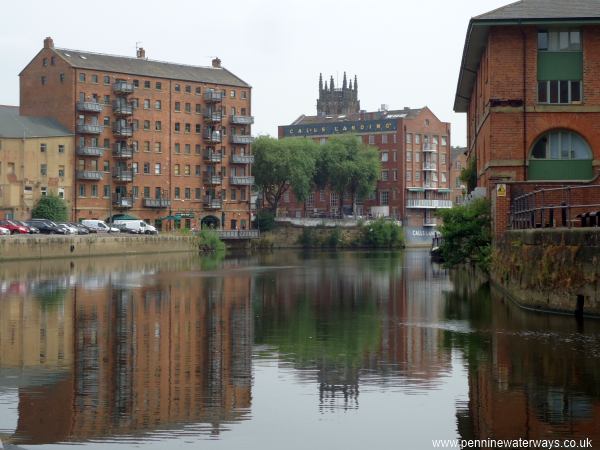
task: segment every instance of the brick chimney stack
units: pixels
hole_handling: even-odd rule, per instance
[[[212,67],[215,68],[221,68],[221,60],[217,57],[215,57],[212,61]]]
[[[146,58],[145,53],[145,49],[143,47],[139,47],[138,49],[137,47],[137,58],[140,59],[144,59]]]
[[[48,48],[53,49],[54,47],[54,43],[52,38],[50,37],[46,37],[44,40],[44,48]]]

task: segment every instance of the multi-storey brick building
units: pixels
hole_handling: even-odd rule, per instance
[[[331,136],[347,133],[358,135],[363,142],[379,149],[382,168],[380,179],[377,184],[376,192],[358,206],[358,215],[383,215],[402,220],[406,227],[414,229],[414,238],[427,238],[437,224],[435,209],[451,207],[449,170],[450,166],[450,124],[439,120],[427,107],[417,109],[388,110],[384,108],[376,112],[360,111],[356,113],[308,116],[302,115],[292,125],[279,127],[279,137],[308,137],[323,143]],[[335,192],[318,191],[310,194],[306,203],[297,202],[292,193],[284,195],[280,213],[296,217],[315,215],[339,214],[346,211],[340,211],[341,200]],[[344,206],[350,208],[352,202],[349,197],[343,201]]]
[[[467,33],[454,106],[455,112],[466,112],[468,119],[468,157],[477,160],[478,186],[490,187],[499,181],[530,181],[535,183],[553,181],[590,181],[596,174],[600,156],[600,130],[597,125],[600,119],[600,9],[596,0],[522,0],[471,19]]]
[[[74,135],[53,119],[42,117],[25,117],[19,115],[19,108],[15,106],[0,106],[0,217],[21,220],[31,219],[31,210],[40,197],[50,194],[56,195],[66,200],[68,206],[71,206],[74,183],[72,167],[74,163]]]
[[[250,204],[250,190],[253,183],[250,127],[253,122],[251,114],[251,86],[221,66],[220,60],[215,57],[211,67],[199,67],[148,60],[141,47],[134,58],[55,48],[51,38],[46,38],[42,49],[20,74],[21,114],[53,117],[76,135],[76,162],[71,169],[76,179],[76,191],[73,197],[73,214],[76,219],[107,217],[116,213],[126,212],[161,226],[164,219],[185,219],[184,226],[192,226],[194,221],[226,229],[249,228],[251,219]]]

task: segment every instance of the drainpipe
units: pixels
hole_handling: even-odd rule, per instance
[[[522,53],[523,64],[522,71],[523,93],[523,150],[523,160],[524,180],[527,180],[528,176],[527,153],[527,110],[526,112],[527,104],[527,78],[526,74],[527,70],[527,50],[526,46],[527,40],[527,36],[519,20],[520,25],[520,29],[522,37]]]

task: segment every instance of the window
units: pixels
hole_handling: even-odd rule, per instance
[[[557,52],[574,51],[582,51],[581,38],[581,34],[579,30],[575,29],[560,29],[558,30],[540,30],[538,33],[538,50],[541,51]]]
[[[372,145],[375,144],[375,136],[373,135],[369,135],[368,138],[368,144]]]
[[[415,172],[415,178],[414,176],[415,181],[420,181],[421,177],[420,176],[420,172],[418,171]]]
[[[144,128],[144,130],[150,130],[150,121],[148,120],[144,120],[143,124]]]
[[[174,107],[175,112],[180,112],[181,110],[181,103],[179,102],[175,102]]]
[[[161,164],[159,163],[155,163],[155,173],[156,175],[160,175],[161,173]]]
[[[149,174],[150,172],[150,163],[146,162],[143,165],[143,173],[145,174]]]
[[[406,136],[406,143],[411,144],[412,142],[412,135],[411,133],[407,133]]]
[[[104,75],[103,79],[103,83],[106,85],[109,85],[110,83],[110,76],[108,75]]]
[[[155,153],[162,153],[162,147],[161,142],[155,142],[154,146],[155,148]]]
[[[104,185],[103,188],[103,197],[108,198],[106,197],[110,197],[110,185]]]
[[[380,194],[380,205],[384,206],[389,205],[389,192],[387,191],[382,191]]]
[[[150,142],[148,141],[144,141],[143,146],[143,151],[146,152],[150,152]]]
[[[103,164],[103,171],[106,172],[110,172],[110,165],[109,161],[104,161]]]
[[[179,176],[180,174],[180,166],[179,164],[175,164],[174,167],[174,175]]]
[[[139,81],[138,79],[134,79],[133,81],[133,85],[135,88],[139,88]]]
[[[200,176],[201,174],[201,166],[199,165],[195,165],[195,174],[196,176]]]
[[[160,82],[156,82],[155,85],[156,90],[161,90],[162,88],[162,83]]]
[[[547,81],[538,81],[538,103],[562,104],[577,103],[582,101],[582,94],[581,90],[582,84],[580,80],[551,80]]]
[[[86,186],[82,184],[80,184],[79,187],[79,197],[85,197],[86,195]]]
[[[191,93],[191,87],[190,85],[186,85],[185,88],[185,93]]]
[[[162,127],[161,121],[156,121],[155,124],[155,130],[157,131],[161,131]]]
[[[86,74],[84,73],[80,73],[79,76],[79,81],[83,83],[86,81]]]
[[[412,173],[411,171],[407,171],[406,174],[406,179],[407,181],[411,181],[412,179]]]
[[[160,110],[162,109],[162,105],[161,100],[156,100],[155,103],[155,108],[156,110]]]
[[[420,152],[415,152],[414,157],[415,155],[415,162],[418,162],[416,163],[420,162]]]
[[[383,134],[381,137],[381,143],[383,144],[387,144],[388,142],[388,136],[387,134]]]
[[[185,103],[185,112],[187,113],[191,113],[191,103]]]
[[[337,207],[338,203],[338,194],[334,192],[331,192],[330,195],[330,207]]]
[[[444,172],[442,172],[441,175],[441,181],[442,183],[446,183],[447,179],[446,173]]]
[[[52,55],[50,62],[51,60],[51,65],[53,65],[54,67],[56,60],[57,59],[53,56]]]
[[[421,139],[421,135],[419,134],[415,134],[415,144],[420,144]]]
[[[146,198],[150,198],[150,187],[144,187],[143,190],[143,197]]]
[[[110,126],[110,118],[109,116],[105,116],[103,119],[103,125],[106,126]]]
[[[139,143],[137,140],[132,142],[132,147],[134,152],[137,153],[139,152]]]
[[[132,171],[134,174],[138,174],[139,170],[139,166],[137,162],[132,162]]]
[[[441,153],[440,156],[440,163],[442,164],[446,164],[446,155],[445,153]]]
[[[62,83],[64,83],[65,78],[65,74],[64,73],[60,73],[59,76],[59,81]]]
[[[40,146],[40,151],[41,153],[45,153],[47,149],[47,144],[43,143],[41,143]]]
[[[191,199],[191,189],[188,187],[186,187],[184,191],[184,198],[188,200]]]
[[[91,184],[91,197],[98,197],[98,186],[97,184],[93,184],[92,186]]]
[[[200,200],[201,198],[201,189],[199,188],[195,188],[195,198],[196,200]]]
[[[150,109],[150,99],[144,99],[143,106],[144,109]]]
[[[441,139],[441,145],[443,146],[447,146],[447,136],[442,136]]]
[[[201,124],[196,124],[195,127],[195,133],[197,133],[197,134],[201,133]]]
[[[190,133],[191,131],[191,124],[189,123],[185,123],[185,133]]]
[[[47,58],[43,58],[43,66],[48,66],[48,60]]]
[[[96,74],[92,74],[91,77],[91,82],[97,84],[98,82],[98,75]]]
[[[175,143],[174,146],[174,150],[176,154],[182,153],[181,152],[181,150],[180,143]]]
[[[200,95],[201,93],[201,87],[196,87],[195,90],[195,95]]]
[[[151,88],[151,84],[149,80],[145,80],[144,83],[144,87],[145,89],[149,89]]]
[[[395,168],[392,172],[393,176],[393,181],[398,181],[398,173],[396,169]]]
[[[406,153],[406,160],[407,162],[411,162],[412,160],[412,152],[408,151]]]
[[[191,172],[191,170],[190,165],[185,165],[184,168],[184,175],[186,176],[190,176]]]
[[[388,181],[388,175],[389,177],[388,170],[384,170],[382,171],[381,172],[381,180],[384,181]]]
[[[58,175],[61,179],[62,178],[65,176],[65,167],[64,165],[60,165],[58,168]]]
[[[65,151],[65,145],[63,144],[59,144],[58,147],[58,153],[64,153]]]
[[[180,84],[175,84],[174,86],[174,90],[175,92],[179,92],[181,91],[181,87]]]
[[[196,114],[201,114],[202,110],[202,108],[201,104],[196,104],[195,106],[195,110]]]
[[[47,80],[46,76],[41,76],[41,79],[40,80],[42,85],[46,85],[47,84]]]
[[[176,199],[180,199],[180,189],[179,187],[175,187],[174,190],[174,198]]]
[[[178,122],[177,121],[174,125],[174,131],[176,132],[180,132],[180,123]]]
[[[189,144],[185,144],[184,149],[184,153],[189,155],[190,153],[191,155],[191,145]]]
[[[540,138],[533,147],[531,154],[531,158],[540,160],[544,159],[549,160],[592,160],[592,153],[588,144],[581,136],[575,133],[561,130],[548,133]]]
[[[384,162],[388,162],[388,152],[382,152],[381,155],[381,161]]]
[[[104,95],[104,98],[103,103],[106,105],[110,105],[110,95]]]
[[[41,164],[40,167],[40,175],[42,176],[46,176],[47,174],[47,165],[45,164]]]

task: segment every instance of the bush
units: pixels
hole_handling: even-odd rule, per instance
[[[445,263],[450,266],[472,262],[487,272],[489,268],[491,256],[491,214],[489,199],[478,199],[466,205],[456,206],[450,209],[438,211],[439,216],[444,220],[440,230],[444,241],[440,247]]]
[[[321,245],[318,235],[313,228],[305,227],[302,232],[298,239],[298,243],[304,248],[311,248],[320,247]]]
[[[65,201],[56,195],[48,195],[40,198],[32,210],[32,218],[46,219],[57,222],[66,222],[68,219],[68,209]]]
[[[258,211],[256,219],[258,224],[259,231],[269,231],[273,229],[275,225],[275,215],[271,210],[263,209]]]
[[[396,223],[382,218],[361,226],[361,245],[376,248],[398,248],[404,246],[404,239],[402,229],[402,227]]]
[[[332,231],[328,237],[326,241],[326,245],[331,248],[336,248],[342,244],[342,233],[339,227],[335,227]]]
[[[217,231],[207,229],[203,229],[196,235],[195,244],[198,248],[201,253],[224,253],[226,248],[224,242],[221,240]]]

